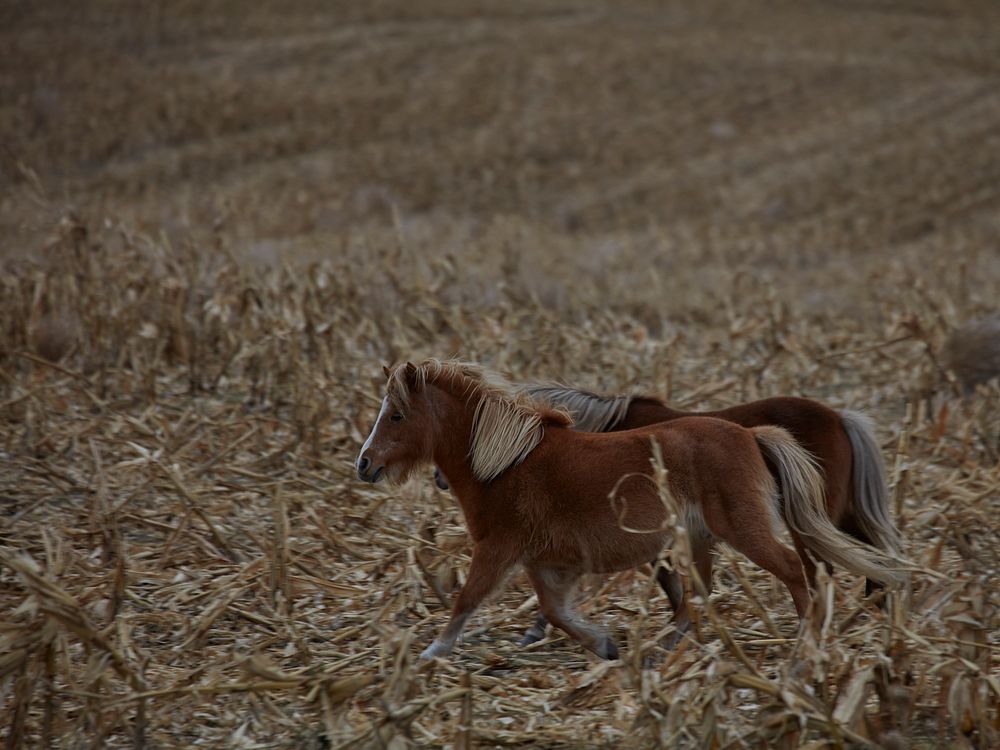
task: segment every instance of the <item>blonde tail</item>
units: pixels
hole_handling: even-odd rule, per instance
[[[824,482],[815,459],[800,446],[786,430],[773,426],[751,428],[762,451],[777,469],[782,501],[782,515],[790,529],[800,537],[805,546],[823,560],[887,586],[899,585],[908,578],[901,568],[909,567],[904,561],[868,545],[863,544],[845,534],[834,526],[827,515],[824,497]]]

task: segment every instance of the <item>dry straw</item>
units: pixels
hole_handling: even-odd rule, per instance
[[[205,3],[65,3],[0,3],[0,705],[0,742],[6,747],[406,748],[411,747],[1000,748],[997,585],[1000,568],[1000,389],[996,384],[996,321],[1000,105],[996,82],[1000,3],[727,3],[430,2],[248,3]],[[821,582],[809,626],[800,636],[786,591],[740,555],[721,549],[711,597],[692,582],[694,635],[666,654],[656,644],[670,633],[664,598],[643,570],[588,581],[583,606],[628,646],[621,663],[597,662],[557,632],[523,650],[515,646],[538,606],[521,576],[477,615],[451,661],[421,667],[412,660],[440,628],[468,565],[468,541],[456,503],[422,475],[396,491],[359,484],[350,465],[376,414],[384,385],[380,366],[431,357],[477,360],[521,382],[563,382],[608,395],[649,391],[683,408],[715,408],[774,394],[807,395],[872,417],[889,472],[890,503],[906,559],[929,570],[879,608],[861,598],[863,582],[840,571]],[[674,564],[686,569],[682,528]]]
[[[353,268],[332,263],[251,271],[227,259],[115,240],[68,219],[46,257],[33,264],[9,264],[3,279],[0,355],[0,498],[0,568],[2,719],[7,747],[92,745],[149,747],[202,743],[240,747],[579,746],[745,747],[994,746],[998,743],[997,525],[1000,484],[996,463],[1000,389],[983,385],[975,397],[960,402],[946,390],[926,391],[948,323],[925,318],[921,337],[874,349],[871,331],[792,315],[762,287],[727,312],[706,303],[703,327],[726,336],[654,336],[635,319],[581,293],[571,315],[532,303],[516,284],[488,318],[473,302],[429,297],[418,279],[383,263],[391,288],[359,298]],[[665,603],[642,571],[592,581],[584,593],[591,617],[604,620],[630,644],[622,663],[598,663],[557,632],[525,650],[514,645],[537,606],[526,582],[518,576],[481,614],[451,662],[418,667],[413,658],[441,624],[466,568],[468,547],[460,514],[451,498],[433,489],[429,471],[397,491],[364,485],[354,479],[351,461],[378,408],[382,361],[446,353],[427,349],[461,331],[462,357],[481,360],[521,380],[555,377],[614,392],[654,390],[668,379],[677,402],[714,407],[764,393],[803,393],[869,412],[879,427],[907,558],[944,575],[919,575],[882,610],[861,600],[861,581],[840,573],[822,579],[809,624],[798,638],[793,610],[771,578],[735,553],[723,551],[712,596],[688,577],[696,618],[691,638],[667,654],[655,642],[670,632]],[[73,343],[59,347],[23,313],[33,305],[60,309],[72,321]],[[676,528],[675,566],[687,570],[683,528]],[[428,275],[450,273],[431,261]]]

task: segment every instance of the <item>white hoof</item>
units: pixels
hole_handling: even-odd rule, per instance
[[[420,656],[420,660],[424,661],[449,655],[451,651],[451,649],[448,645],[436,640],[422,652]]]

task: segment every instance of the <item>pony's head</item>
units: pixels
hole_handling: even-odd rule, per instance
[[[394,483],[403,482],[415,467],[431,460],[436,423],[427,392],[425,371],[408,362],[393,368],[382,367],[387,379],[386,393],[375,423],[356,460],[356,469],[360,479],[373,483],[385,478]]]
[[[395,482],[403,481],[417,465],[431,462],[439,440],[460,440],[466,453],[473,478],[481,482],[489,482],[510,467],[522,461],[541,442],[546,424],[568,426],[572,421],[566,413],[539,407],[517,392],[507,381],[475,364],[429,359],[418,365],[407,363],[391,369],[383,368],[387,378],[386,395],[376,422],[357,459],[356,466],[360,479],[374,482],[384,477]],[[464,403],[466,416],[471,416],[471,425],[466,424],[459,434],[454,412],[442,411],[443,397]]]

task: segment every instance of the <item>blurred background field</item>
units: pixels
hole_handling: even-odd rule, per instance
[[[8,614],[0,628],[0,723],[8,746],[457,747],[788,746],[990,747],[998,743],[997,520],[1000,509],[1000,389],[989,384],[972,393],[960,374],[1000,364],[1000,336],[947,348],[956,326],[995,313],[1000,295],[1000,6],[992,2],[456,2],[20,2],[0,5],[0,604]],[[876,420],[910,557],[945,576],[921,575],[888,614],[861,603],[862,583],[840,573],[814,629],[796,645],[794,612],[784,590],[732,552],[717,566],[716,624],[654,671],[597,662],[559,634],[523,653],[512,642],[531,621],[530,589],[521,576],[479,614],[451,663],[418,672],[410,661],[443,623],[468,552],[458,508],[426,478],[398,489],[360,485],[350,466],[378,408],[382,362],[456,354],[518,378],[558,378],[597,390],[651,392],[690,408],[712,408],[773,394],[803,395],[867,412]],[[663,626],[667,606],[640,572],[589,583],[589,612],[633,648]]]

